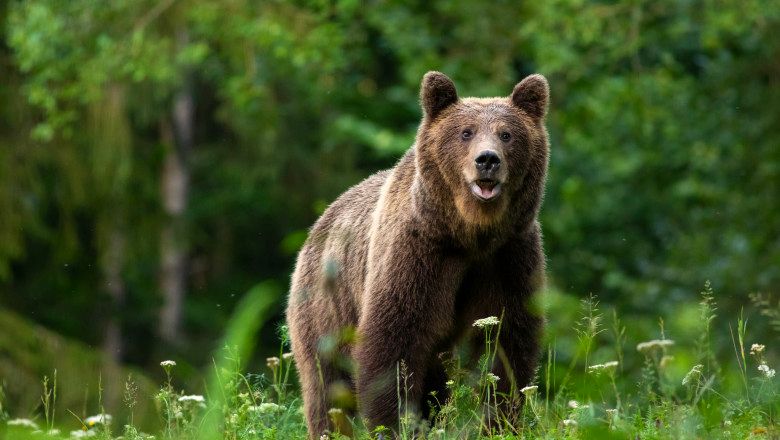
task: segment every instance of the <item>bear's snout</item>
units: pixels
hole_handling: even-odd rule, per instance
[[[499,172],[501,165],[501,158],[495,150],[489,149],[481,151],[474,160],[474,166],[476,171],[476,175],[467,170],[466,174],[469,178],[469,184],[471,191],[479,200],[484,202],[496,199],[501,191],[501,184],[503,179]]]
[[[495,151],[489,150],[484,150],[479,154],[475,160],[475,165],[479,174],[479,179],[493,179],[495,176],[501,164],[501,159]]]

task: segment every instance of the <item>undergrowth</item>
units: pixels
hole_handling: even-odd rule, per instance
[[[534,383],[517,390],[514,399],[525,401],[513,415],[501,413],[501,402],[508,397],[498,393],[498,381],[507,380],[490,372],[498,351],[497,337],[500,331],[502,317],[489,317],[476,321],[474,331],[483,333],[485,349],[476,369],[465,369],[455,354],[448,363],[448,396],[433,396],[439,403],[429,420],[421,420],[399,404],[400,429],[398,439],[507,439],[534,438],[557,439],[600,438],[660,439],[741,438],[778,438],[777,418],[780,407],[777,378],[772,367],[771,334],[750,335],[745,316],[717,320],[715,295],[707,283],[696,311],[698,330],[689,340],[674,340],[663,320],[658,321],[657,339],[630,342],[626,324],[613,309],[605,318],[595,295],[583,300],[573,328],[568,324],[569,333],[547,332],[545,354]],[[301,397],[293,381],[294,362],[288,351],[287,332],[282,328],[279,355],[267,358],[263,372],[245,373],[239,350],[225,347],[202,394],[189,394],[175,386],[176,362],[160,362],[167,378],[155,396],[140,396],[131,376],[125,381],[123,401],[129,415],[125,420],[116,420],[99,405],[94,416],[82,419],[71,412],[73,423],[69,429],[58,429],[54,423],[54,407],[58,386],[56,373],[44,380],[40,407],[31,418],[11,418],[0,386],[0,438],[60,439],[90,437],[97,439],[296,439],[307,439]],[[360,420],[334,408],[328,415],[356,439],[393,438],[392,433],[382,426],[370,432]],[[133,422],[133,409],[140,399],[154,399],[161,421],[153,435],[142,432]],[[713,347],[714,332],[728,332],[733,352],[730,356],[717,355]],[[409,373],[401,362],[396,373],[398,397],[404,401]],[[772,303],[763,296],[753,296],[762,314],[773,319]],[[330,433],[330,439],[348,438],[342,433]]]

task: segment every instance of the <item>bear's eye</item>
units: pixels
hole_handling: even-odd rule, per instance
[[[472,138],[473,136],[473,131],[470,129],[465,129],[464,131],[463,129],[461,136],[463,140],[468,140]]]
[[[503,141],[506,142],[510,140],[511,138],[511,134],[505,131],[499,134],[499,138]]]

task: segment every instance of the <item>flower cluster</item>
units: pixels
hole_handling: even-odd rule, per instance
[[[588,367],[588,372],[592,373],[597,374],[604,372],[610,372],[614,370],[618,365],[618,361],[610,361],[605,363],[592,365]]]
[[[280,364],[280,359],[277,357],[270,357],[266,359],[266,363],[269,368],[273,369],[277,368]]]
[[[755,356],[760,354],[764,352],[765,348],[765,345],[755,343],[751,345],[750,354]]]
[[[500,321],[497,317],[493,316],[488,317],[475,320],[473,324],[474,327],[483,328],[497,325],[501,322]]]
[[[486,378],[488,382],[495,385],[500,379],[499,376],[496,375],[492,373],[487,373]]]
[[[529,396],[535,394],[538,389],[538,386],[534,385],[530,386],[527,386],[521,389],[520,392],[527,396]]]
[[[762,375],[766,378],[773,378],[777,372],[775,370],[769,367],[763,355],[765,349],[765,345],[756,343],[751,345],[750,354],[755,357],[756,361],[758,364],[757,368]]]
[[[776,372],[773,368],[772,370],[765,362],[763,363],[762,363],[758,366],[758,370],[767,378],[771,378],[775,376]]]
[[[656,349],[664,349],[673,345],[674,345],[674,341],[669,339],[659,339],[643,342],[642,342],[637,345],[637,351],[644,353],[648,353]]]
[[[206,408],[205,399],[202,395],[183,395],[178,398],[178,402],[182,403],[184,405],[193,405],[189,408],[199,407],[202,408]]]
[[[686,385],[690,383],[702,375],[703,364],[697,364],[685,375],[682,381],[682,385]]]
[[[160,361],[160,365],[164,370],[165,372],[168,377],[169,382],[170,382],[170,378],[172,367],[176,366],[176,362],[172,360],[165,360],[161,362]]]
[[[180,402],[188,402],[205,403],[205,398],[201,395],[184,395],[178,398],[179,403]]]
[[[14,426],[33,429],[38,429],[38,425],[33,421],[29,419],[23,418],[16,418],[18,419],[9,420],[7,423],[8,426]]]
[[[88,417],[83,421],[85,425],[90,428],[94,427],[97,425],[110,425],[113,419],[111,415],[107,414],[101,414]]]

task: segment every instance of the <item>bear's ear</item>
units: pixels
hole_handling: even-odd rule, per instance
[[[514,104],[531,116],[536,119],[542,119],[545,115],[547,111],[549,96],[549,86],[545,77],[539,74],[534,74],[528,76],[515,86],[511,95],[511,99]]]
[[[442,110],[455,103],[458,99],[456,88],[452,80],[442,73],[434,71],[430,71],[423,76],[421,87],[420,97],[425,117],[432,120],[441,113]]]

